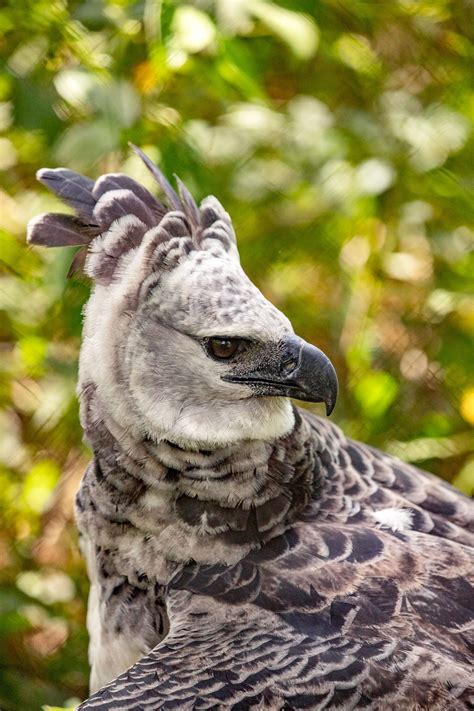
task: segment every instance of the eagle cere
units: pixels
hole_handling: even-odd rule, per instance
[[[125,174],[104,175],[95,182],[66,169],[40,170],[37,178],[76,211],[76,215],[42,214],[29,224],[28,242],[48,247],[79,245],[75,261],[94,282],[86,309],[78,385],[82,426],[94,454],[76,498],[77,521],[91,581],[88,616],[92,694],[79,709],[408,709],[453,710],[473,708],[472,649],[474,626],[474,504],[437,478],[348,438],[334,425],[292,405],[290,398],[325,403],[329,414],[337,397],[337,377],[327,355],[296,336],[288,319],[262,296],[241,268],[231,219],[212,195],[198,205],[178,179],[178,193],[147,157],[134,147],[156,179],[164,196],[164,203]]]

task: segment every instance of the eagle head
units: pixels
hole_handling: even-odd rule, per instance
[[[165,439],[184,448],[219,447],[247,439],[271,440],[287,434],[294,426],[294,415],[289,398],[325,403],[328,414],[333,410],[337,395],[337,378],[331,362],[319,349],[296,336],[289,320],[262,295],[241,268],[231,219],[215,197],[209,196],[198,206],[180,180],[177,194],[161,173],[139,149],[135,149],[155,177],[166,197],[166,205],[129,177],[119,174],[104,175],[95,182],[66,169],[40,170],[37,178],[75,209],[77,215],[42,214],[29,224],[28,242],[47,246],[82,245],[85,256],[85,271],[94,284],[86,312],[80,362],[79,395],[92,385],[97,393],[102,417],[114,420],[130,434],[155,440]]]

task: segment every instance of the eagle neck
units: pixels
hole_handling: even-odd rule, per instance
[[[118,547],[117,560],[127,561],[130,557],[130,539],[138,536],[153,548],[157,560],[182,563],[192,560],[203,563],[228,563],[238,560],[253,549],[258,548],[290,526],[312,499],[316,499],[321,488],[322,469],[318,453],[317,439],[305,420],[295,408],[295,427],[288,435],[272,442],[250,441],[211,451],[194,451],[182,450],[166,441],[154,442],[149,439],[134,440],[113,421],[106,417],[96,418],[100,408],[91,407],[96,416],[92,423],[83,418],[87,437],[94,451],[95,459],[87,473],[78,496],[78,523],[99,546]],[[123,556],[118,553],[124,547]]]

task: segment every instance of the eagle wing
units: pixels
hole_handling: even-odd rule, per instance
[[[326,501],[325,509],[330,510],[329,499],[341,500],[336,507],[339,521],[354,520],[354,506],[361,510],[361,515],[370,518],[370,514],[398,510],[403,512],[410,528],[474,547],[474,502],[442,479],[372,447],[345,437],[341,430],[328,421],[299,410],[311,427],[315,436],[324,442],[326,449],[321,452],[327,489],[322,493]],[[375,521],[384,526],[383,515],[375,516]]]

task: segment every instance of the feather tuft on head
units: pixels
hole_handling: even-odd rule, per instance
[[[182,209],[182,207],[180,199],[164,175],[145,153],[134,144],[130,143],[130,146],[134,152],[138,155],[152,175],[165,194],[172,208],[178,210]]]
[[[118,267],[123,257],[142,245],[148,257],[144,262],[148,270],[169,269],[176,264],[176,257],[170,258],[166,251],[173,249],[176,256],[176,239],[185,240],[183,257],[193,249],[206,249],[216,246],[238,259],[235,238],[230,218],[215,197],[209,196],[198,206],[183,182],[176,176],[178,194],[172,187],[164,175],[138,147],[130,145],[152,174],[164,194],[166,204],[160,201],[143,186],[128,176],[118,173],[102,175],[95,181],[64,168],[39,170],[37,179],[76,211],[76,215],[44,214],[33,219],[28,226],[28,243],[47,247],[76,246],[81,247],[74,259],[70,274],[84,267],[87,274],[101,284],[111,283],[121,271]]]

